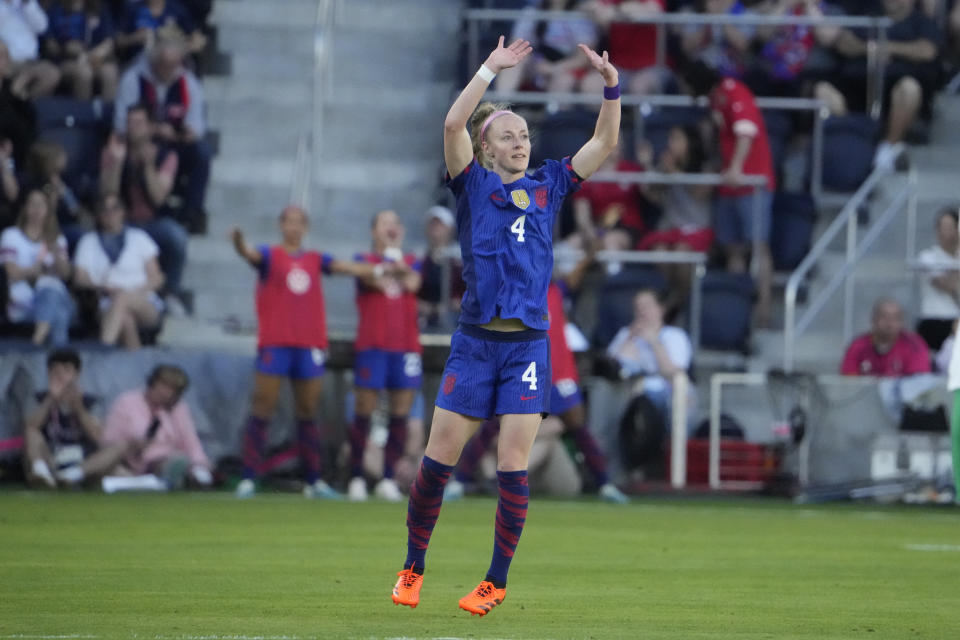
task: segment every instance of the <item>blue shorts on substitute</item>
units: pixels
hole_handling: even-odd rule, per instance
[[[323,350],[316,348],[284,347],[260,347],[256,363],[256,371],[265,374],[287,377],[293,379],[312,379],[322,376],[325,371],[325,354]]]
[[[550,404],[549,406],[551,414],[558,416],[583,403],[583,399],[576,381],[572,379],[562,379],[555,382],[552,386]]]
[[[472,325],[460,325],[452,337],[450,355],[446,364],[436,402],[437,407],[480,419],[487,419],[495,415],[549,413],[551,375],[548,338],[545,331],[529,330],[514,332],[491,331]]]
[[[716,240],[721,246],[738,245],[750,245],[753,241],[756,203],[754,194],[739,196],[717,196],[715,201],[713,226]],[[758,196],[759,204],[758,236],[760,241],[768,244],[770,240],[773,194],[763,189]]]
[[[420,387],[422,382],[422,359],[420,354],[415,352],[393,352],[376,349],[368,349],[356,353],[354,369],[355,373],[354,380],[356,387],[378,390],[384,389],[393,390],[416,389]]]

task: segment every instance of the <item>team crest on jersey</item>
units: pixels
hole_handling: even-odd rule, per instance
[[[546,187],[540,187],[535,190],[534,195],[536,204],[540,209],[546,208],[548,201],[548,191]]]
[[[530,204],[530,198],[525,189],[516,189],[511,191],[510,195],[513,202],[518,208],[525,210]]]
[[[443,387],[443,391],[445,395],[449,395],[453,390],[455,386],[457,378],[456,374],[448,374],[444,380]]]
[[[309,274],[300,267],[293,267],[286,276],[286,283],[290,291],[297,295],[301,295],[305,293],[309,290],[311,280]]]

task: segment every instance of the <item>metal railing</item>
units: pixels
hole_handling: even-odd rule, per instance
[[[879,118],[883,90],[884,74],[887,62],[880,52],[886,50],[887,30],[893,23],[890,18],[867,16],[841,16],[825,15],[821,17],[784,15],[738,14],[663,13],[655,15],[630,17],[619,17],[617,21],[656,26],[656,64],[663,67],[666,63],[666,26],[726,25],[757,26],[799,26],[855,28],[868,29],[871,33],[867,50],[867,102],[871,116]],[[473,69],[480,65],[479,46],[481,23],[485,21],[515,21],[521,18],[539,21],[565,21],[591,19],[590,13],[579,11],[561,11],[526,9],[513,10],[499,9],[469,9],[464,12],[468,35],[468,68]]]
[[[330,94],[332,82],[331,65],[333,45],[333,30],[338,0],[318,0],[314,19],[313,48],[313,63],[311,102],[312,123],[309,129],[299,136],[291,185],[290,202],[298,204],[309,210],[315,168],[324,150],[325,96]]]
[[[814,118],[811,139],[810,191],[815,203],[821,204],[823,192],[823,161],[824,123],[830,114],[823,102],[817,99],[798,98],[756,97],[756,104],[761,110],[784,111],[810,111]],[[597,96],[572,92],[550,92],[518,91],[510,92],[490,91],[486,94],[489,100],[507,102],[513,104],[545,104],[596,105]],[[707,109],[710,101],[705,97],[696,98],[684,95],[621,95],[622,105],[637,107],[639,117],[634,120],[636,133],[641,136],[645,117],[653,107],[695,107]]]
[[[897,190],[890,202],[862,237],[858,239],[858,211],[872,193],[890,174],[882,169],[875,169],[818,239],[805,257],[789,277],[785,290],[784,327],[784,370],[790,372],[794,371],[797,340],[808,328],[840,286],[844,284],[843,301],[843,343],[847,344],[853,333],[854,292],[855,282],[853,272],[859,262],[885,229],[906,206],[908,219],[908,229],[914,226],[917,200],[915,171],[911,170],[907,183]],[[832,273],[825,287],[810,298],[802,315],[797,316],[797,300],[800,287],[816,264],[827,252],[830,246],[845,230],[846,234],[843,266]],[[905,260],[909,260],[912,242],[908,236]]]

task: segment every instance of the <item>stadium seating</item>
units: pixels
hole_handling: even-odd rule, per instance
[[[630,264],[624,266],[620,272],[608,278],[600,289],[598,297],[599,302],[596,328],[594,334],[594,344],[599,348],[605,349],[619,329],[630,324],[633,318],[633,299],[638,290],[646,288],[654,289],[661,294],[666,290],[666,283],[662,275],[651,265]]]
[[[777,192],[774,197],[772,212],[772,225],[770,245],[775,271],[790,271],[799,264],[810,249],[816,213],[815,205],[811,196],[805,193],[795,193]]]
[[[66,150],[68,162],[64,177],[82,200],[89,201],[95,199],[97,191],[101,148],[109,131],[112,108],[98,100],[84,101],[60,97],[38,99],[35,103],[39,139],[58,143]]]
[[[865,115],[849,115],[838,117],[832,117],[826,120],[824,126],[823,165],[823,184],[826,189],[838,191],[855,191],[870,173],[879,131],[879,123]]]
[[[701,343],[703,347],[717,350],[747,352],[750,334],[752,310],[755,290],[752,278],[746,274],[736,274],[717,271],[708,271],[702,282],[701,333]]]

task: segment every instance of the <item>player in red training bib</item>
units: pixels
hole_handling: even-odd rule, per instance
[[[256,294],[256,306],[258,321],[258,353],[251,411],[244,434],[243,461],[243,478],[236,490],[237,497],[245,498],[253,495],[267,438],[267,425],[273,414],[282,385],[289,379],[293,387],[297,425],[297,441],[301,461],[305,468],[305,497],[336,499],[341,495],[320,478],[320,435],[315,419],[321,392],[326,349],[328,345],[321,273],[370,277],[374,272],[374,265],[335,260],[328,254],[301,248],[309,225],[306,211],[292,204],[281,212],[279,222],[282,239],[279,245],[250,247],[239,229],[232,231],[232,241],[238,254],[258,270],[259,278]]]
[[[579,388],[579,378],[574,356],[566,340],[565,329],[567,323],[564,307],[564,281],[554,282],[548,288],[548,305],[550,320],[548,332],[551,353],[552,379],[550,412],[561,419],[565,430],[584,456],[585,464],[593,475],[601,500],[624,505],[630,499],[610,480],[604,455],[586,424],[586,413],[583,398]],[[490,447],[499,430],[499,421],[487,420],[464,450],[455,474],[455,478],[447,483],[443,497],[448,500],[460,499],[464,494],[467,484],[473,481],[477,464]]]
[[[373,266],[375,274],[357,279],[357,306],[359,318],[355,348],[354,392],[355,396],[354,421],[350,428],[351,478],[348,488],[348,498],[352,501],[366,501],[367,486],[363,471],[363,455],[369,431],[371,415],[375,409],[382,391],[387,389],[389,397],[389,412],[388,437],[384,450],[383,477],[373,490],[376,496],[391,502],[400,502],[403,498],[394,478],[394,468],[403,451],[407,430],[407,422],[416,391],[421,386],[422,376],[421,348],[418,328],[417,296],[422,281],[419,262],[413,255],[404,255],[401,248],[405,231],[395,211],[385,210],[375,215],[371,227],[373,252],[356,256],[357,263]]]

